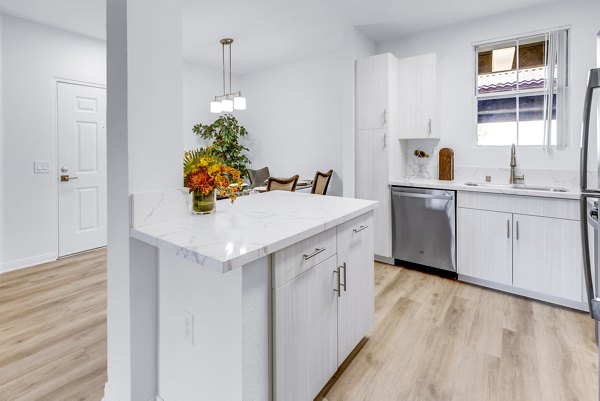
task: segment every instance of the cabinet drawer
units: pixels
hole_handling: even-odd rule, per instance
[[[301,274],[332,256],[336,253],[336,229],[332,228],[274,253],[272,257],[273,267],[273,288],[278,288]]]
[[[476,192],[458,191],[457,198],[457,207],[464,208],[513,213],[528,215],[549,217],[573,220],[579,220],[579,204],[578,200],[517,195],[507,195]]]
[[[342,224],[337,227],[337,245],[338,249],[344,246],[356,247],[363,243],[368,243],[368,241],[372,241],[374,230],[374,215],[373,211],[368,213],[364,214]]]

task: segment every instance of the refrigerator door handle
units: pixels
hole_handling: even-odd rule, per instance
[[[581,146],[580,169],[580,185],[582,192],[589,191],[587,187],[588,146],[589,145],[590,121],[594,89],[600,88],[600,68],[590,70],[588,77],[588,83],[585,96],[582,124]]]
[[[580,221],[581,233],[584,276],[588,303],[591,317],[600,322],[600,299],[597,298],[592,279],[592,264],[590,258],[588,223],[587,215],[588,213],[588,204],[587,199],[591,197],[598,197],[594,194],[582,194],[580,201]]]

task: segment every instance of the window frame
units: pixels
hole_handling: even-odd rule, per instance
[[[570,49],[571,25],[565,25],[551,28],[532,31],[525,33],[472,42],[472,48],[473,61],[472,66],[473,88],[472,92],[473,96],[472,111],[474,126],[473,137],[476,148],[509,148],[513,144],[505,145],[481,145],[478,141],[478,101],[481,99],[498,99],[524,96],[543,95],[546,88],[522,89],[517,89],[510,92],[496,92],[481,94],[478,93],[478,80],[479,70],[478,61],[479,48],[485,46],[493,46],[512,41],[516,43],[517,84],[519,77],[518,71],[519,61],[519,42],[525,40],[541,36],[554,31],[566,30],[568,35],[567,50],[567,58],[566,73],[567,86],[569,86],[571,79],[570,75],[571,53]],[[517,143],[514,145],[521,148],[545,148],[545,144],[535,145],[520,145]],[[516,111],[517,117],[516,122],[518,128],[519,116],[520,112],[518,106]],[[518,130],[517,132],[517,141],[518,143]]]

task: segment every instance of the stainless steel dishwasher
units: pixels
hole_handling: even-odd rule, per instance
[[[394,259],[445,270],[456,272],[456,222],[455,191],[426,189],[392,186],[393,252]]]

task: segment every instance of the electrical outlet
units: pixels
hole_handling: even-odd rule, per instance
[[[35,161],[34,164],[34,173],[36,174],[40,174],[49,173],[50,171],[50,162],[46,161]]]
[[[194,318],[193,314],[183,309],[183,335],[185,340],[188,344],[193,345],[194,343]]]

